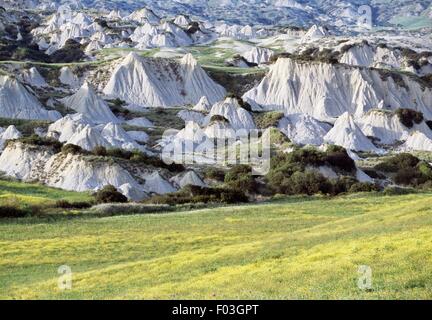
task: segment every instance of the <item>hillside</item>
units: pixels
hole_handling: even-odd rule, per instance
[[[329,200],[322,198],[289,198],[272,203],[160,215],[128,216],[105,218],[80,218],[69,220],[44,221],[36,220],[0,220],[0,298],[13,299],[47,299],[51,298],[72,299],[137,299],[141,298],[192,299],[342,299],[427,299],[432,297],[432,209],[430,205],[431,193],[388,197],[365,194],[340,197]],[[60,292],[57,288],[58,264],[67,264],[74,270],[72,291]],[[369,265],[373,272],[373,290],[363,292],[357,286],[359,265]]]

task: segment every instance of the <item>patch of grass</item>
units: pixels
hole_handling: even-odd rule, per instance
[[[40,221],[33,218],[26,223],[18,221],[0,221],[0,298],[9,299],[260,299],[430,299],[432,294],[432,212],[429,193],[405,195],[394,197],[360,194],[330,199],[323,197],[297,197],[266,204],[229,207],[158,215],[125,216],[51,221]],[[73,285],[71,290],[62,291],[58,289],[58,267],[66,264],[73,269]],[[357,287],[360,265],[367,265],[372,268],[373,290],[364,291]]]
[[[54,188],[50,188],[39,184],[25,183],[14,181],[0,180],[0,205],[8,205],[11,198],[16,199],[16,202],[23,206],[32,205],[54,205],[59,200],[64,200],[71,203],[82,202],[91,202],[93,199],[90,193],[85,192],[81,193],[77,192],[66,191]]]
[[[183,120],[176,115],[181,110],[178,108],[153,108],[149,112],[145,114],[145,117],[151,121],[156,127],[176,129],[179,130],[184,128],[185,124]]]
[[[275,111],[271,112],[267,112],[255,113],[254,116],[254,120],[258,128],[263,129],[265,129],[271,127],[277,127],[280,120],[284,117],[284,113],[282,112]]]
[[[50,123],[49,121],[29,120],[14,119],[4,118],[0,118],[0,127],[2,127],[6,128],[11,125],[14,125],[22,134],[29,135],[34,134],[34,129],[39,128],[47,129]]]

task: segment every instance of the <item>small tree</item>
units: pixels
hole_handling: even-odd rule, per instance
[[[95,197],[97,203],[124,203],[128,202],[128,200],[126,196],[119,192],[118,191],[115,187],[111,185],[108,185],[96,192]]]

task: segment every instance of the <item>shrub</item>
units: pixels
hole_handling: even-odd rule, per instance
[[[74,202],[72,203],[66,200],[58,200],[55,205],[56,208],[67,209],[87,209],[93,206],[92,205],[92,204],[88,202]]]
[[[210,179],[222,182],[225,180],[225,172],[222,170],[216,168],[210,167],[212,168],[209,168],[205,171],[204,176],[208,179]]]
[[[93,149],[93,154],[97,156],[102,156],[104,157],[108,155],[107,149],[105,147],[101,146],[98,146]]]
[[[246,195],[240,190],[226,189],[227,190],[223,190],[220,194],[220,201],[223,203],[231,204],[240,203],[247,203],[248,199]]]
[[[285,53],[280,53],[272,55],[270,59],[270,63],[272,63],[272,64],[276,62],[279,58],[288,58],[292,57],[292,54],[287,52],[283,52]]]
[[[354,186],[358,182],[354,177],[344,176],[334,181],[332,185],[332,195],[338,195],[340,194],[349,192],[353,185]]]
[[[199,23],[197,22],[192,22],[189,26],[186,32],[191,35],[196,33],[196,32],[200,31]]]
[[[252,174],[252,170],[250,166],[244,165],[237,165],[230,169],[225,176],[225,183],[232,189],[237,190],[241,190],[244,192],[255,193],[257,185],[255,179]]]
[[[185,171],[185,167],[181,164],[171,163],[173,164],[166,164],[161,158],[152,156],[149,156],[139,151],[134,151],[129,154],[129,160],[138,163],[149,165],[160,168],[164,168],[171,172],[181,172]]]
[[[365,183],[359,182],[354,184],[353,184],[349,190],[350,194],[351,193],[368,192],[379,191],[379,189],[375,184],[369,183]]]
[[[127,159],[128,160],[132,157],[133,153],[130,151],[125,150],[120,148],[110,148],[106,150],[106,156],[111,157],[123,159]]]
[[[314,148],[304,148],[295,150],[289,154],[279,153],[274,156],[271,160],[271,168],[269,173],[266,177],[267,182],[273,192],[284,194],[311,194],[320,192],[326,194],[336,194],[348,192],[352,185],[358,181],[352,175],[356,168],[355,163],[348,155],[345,149],[335,146],[330,146],[326,152],[322,152]],[[316,168],[322,166],[328,166],[339,170],[346,174],[347,176],[331,182],[315,170],[310,170],[307,168],[312,167]]]
[[[323,157],[323,153],[314,148],[301,148],[303,149],[296,150],[288,155],[288,160],[292,163],[297,163],[305,166],[309,165],[314,166],[319,166],[324,164]]]
[[[386,187],[383,192],[384,194],[385,195],[390,196],[401,195],[405,195],[417,192],[415,190],[410,188],[405,188],[395,187],[391,186],[393,187]]]
[[[416,166],[420,161],[419,159],[412,155],[407,153],[402,153],[390,158],[379,164],[375,166],[375,169],[384,172],[390,173],[394,173],[398,171],[400,169],[408,168],[412,168]]]
[[[300,194],[313,195],[319,193],[328,194],[332,193],[332,185],[324,176],[317,172],[313,171],[308,171],[304,172],[295,172],[289,179],[289,188],[291,194]]]
[[[5,206],[0,206],[0,218],[19,218],[27,216],[28,212],[22,209],[15,206],[11,206],[7,205]]]
[[[427,181],[427,177],[420,172],[417,167],[408,167],[406,168],[402,168],[398,170],[394,177],[394,182],[401,185],[411,186],[417,186],[426,182]]]
[[[432,74],[430,74],[420,77],[421,82],[423,86],[428,88],[432,88]]]
[[[108,28],[109,30],[109,26],[107,22],[107,21],[101,18],[97,18],[93,21],[102,27],[103,28]]]
[[[248,199],[245,194],[241,191],[228,188],[205,188],[197,186],[188,186],[177,192],[164,195],[155,196],[144,202],[146,203],[168,205],[173,206],[186,204],[209,203],[222,203],[231,204],[248,202]]]
[[[240,106],[241,107],[246,110],[250,112],[252,112],[252,108],[249,103],[245,102],[242,98],[235,94],[231,92],[226,95],[226,98],[231,98],[236,99]]]
[[[355,46],[354,44],[346,44],[342,46],[340,50],[340,53],[343,54],[347,52]]]
[[[432,180],[432,168],[430,164],[426,162],[423,161],[417,164],[417,166],[418,170],[426,177]]]
[[[432,121],[431,120],[427,120],[426,123],[428,127],[432,130]],[[432,82],[432,79],[431,80]]]
[[[404,153],[405,154],[400,154],[390,158],[374,167],[376,169],[388,173],[394,174],[393,178],[395,183],[408,186],[419,186],[426,183],[428,181],[432,180],[432,168],[427,162],[421,161],[413,155]]]
[[[34,61],[43,62],[47,63],[50,62],[50,56],[46,54],[42,51],[39,51],[39,48],[34,46],[30,45],[25,46],[25,47],[14,44],[14,45],[7,46],[5,52],[7,56],[3,58],[21,61]]]
[[[423,114],[420,112],[410,109],[397,109],[396,112],[402,124],[408,128],[412,128],[414,125],[414,123],[419,124],[424,120]]]
[[[54,63],[67,63],[78,62],[84,58],[85,54],[81,45],[81,44],[73,39],[69,39],[62,48],[58,50],[51,55],[51,61]]]
[[[81,147],[73,144],[67,144],[62,147],[61,152],[65,154],[74,154],[74,155],[78,154],[82,154],[87,153]]]
[[[134,214],[145,214],[154,213],[165,212],[169,211],[169,206],[163,205],[157,205],[159,206],[146,204],[128,203],[107,203],[105,204],[100,204],[92,207],[90,211],[93,214],[103,216],[121,215]]]
[[[56,152],[60,152],[60,151],[62,147],[62,143],[61,143],[56,140],[49,138],[44,138],[39,136],[35,134],[33,134],[30,136],[21,138],[14,140],[21,142],[25,144],[36,146],[42,146],[51,147]]]
[[[219,121],[227,123],[229,123],[229,122],[224,116],[220,115],[213,115],[210,120],[210,122],[215,122]]]
[[[333,51],[332,49],[328,49],[326,48],[319,51],[317,58],[317,60],[325,63],[334,64],[338,64],[339,62],[339,58],[340,52],[338,51]]]
[[[270,127],[277,127],[280,120],[284,117],[284,113],[280,112],[264,112],[262,113],[258,113],[255,117],[255,122],[258,128],[262,129],[266,129]]]
[[[329,147],[329,148],[325,154],[323,161],[333,167],[339,168],[343,171],[347,172],[351,172],[355,170],[356,166],[354,160],[350,157],[345,149],[341,147],[335,146],[334,146]]]
[[[128,202],[128,199],[113,186],[109,185],[96,192],[95,197],[96,201],[98,204],[105,203],[124,203]]]
[[[265,133],[270,135],[270,143],[273,145],[282,145],[286,143],[290,143],[291,142],[289,138],[278,129],[276,128],[268,128]]]

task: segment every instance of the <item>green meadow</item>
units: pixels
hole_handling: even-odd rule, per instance
[[[6,205],[15,206],[17,205],[22,206],[29,206],[34,205],[45,206],[54,205],[57,200],[65,200],[73,203],[74,202],[90,201],[92,198],[90,193],[82,193],[66,191],[58,189],[46,187],[39,184],[24,183],[11,181],[0,180],[0,206],[8,206]]]
[[[287,198],[268,203],[162,214],[119,216],[103,218],[87,217],[42,219],[38,218],[0,219],[0,299],[428,299],[432,298],[432,193],[423,193],[399,196],[385,196],[374,194],[360,194],[335,198],[313,197],[301,197]],[[30,198],[42,200],[52,196],[74,200],[75,195],[33,185],[28,188]],[[58,288],[58,267],[68,265],[72,271],[72,289],[63,291]],[[372,288],[364,291],[358,287],[359,269],[363,264],[372,268]],[[9,193],[20,193],[19,184],[0,187],[2,199]]]

